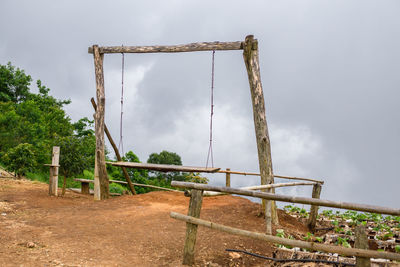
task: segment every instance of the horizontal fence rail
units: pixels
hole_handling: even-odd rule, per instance
[[[313,242],[308,242],[304,241],[287,239],[255,232],[248,231],[227,226],[196,218],[191,216],[187,216],[179,213],[171,212],[169,217],[189,223],[206,227],[216,230],[236,235],[248,237],[269,242],[274,243],[309,249],[311,250],[320,251],[331,253],[337,253],[341,255],[350,256],[362,257],[369,258],[379,258],[400,261],[400,254],[388,252],[384,252],[364,249],[351,248],[347,248],[338,246],[322,244]]]
[[[303,186],[314,185],[317,183],[313,182],[293,182],[291,183],[280,183],[264,185],[251,186],[239,188],[239,189],[250,190],[258,190],[267,189],[284,187],[295,186]],[[203,194],[203,196],[216,196],[229,194],[227,193],[218,192],[210,191],[204,191]],[[189,196],[191,194],[186,192],[185,191],[185,196]]]
[[[319,183],[324,184],[324,181],[312,179],[310,178],[296,177],[288,176],[276,175],[272,175],[276,178],[279,178],[295,180],[299,180],[306,181],[315,182]],[[260,176],[260,173],[245,172],[233,171],[232,171],[229,169],[225,170],[221,170],[217,171],[217,173],[234,174],[247,176]]]
[[[195,183],[172,181],[171,186],[180,188],[184,188],[202,190],[221,192],[240,195],[262,198],[263,199],[280,201],[285,202],[305,204],[328,207],[361,211],[367,212],[384,214],[400,216],[400,209],[395,209],[383,207],[362,204],[358,204],[345,202],[341,202],[311,198],[299,197],[288,196],[250,190],[237,189],[229,187],[221,187]]]

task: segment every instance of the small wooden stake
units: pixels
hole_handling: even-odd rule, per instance
[[[226,174],[226,187],[230,187],[231,186],[230,179],[230,171],[229,173],[230,169],[231,168],[227,168],[226,171],[227,171]]]
[[[186,230],[186,236],[184,248],[183,265],[193,265],[195,260],[194,259],[194,254],[196,239],[198,224],[187,223]],[[191,196],[189,204],[188,216],[199,218],[202,204],[203,195],[203,191],[195,189],[191,191]]]
[[[84,194],[89,195],[90,193],[90,191],[89,182],[81,182],[81,193]]]
[[[355,232],[355,242],[354,246],[355,248],[364,249],[369,249],[368,240],[368,238],[366,234],[366,228],[365,226],[360,224],[356,227]],[[370,267],[371,265],[370,258],[360,257],[356,257],[356,267]]]
[[[57,196],[58,194],[58,179],[59,163],[60,147],[56,146],[53,147],[52,156],[52,162],[50,168],[49,187],[49,195],[52,195]]]
[[[319,206],[313,205],[311,205],[310,213],[309,217],[308,226],[311,232],[314,232],[315,229],[318,212]],[[320,195],[322,187],[320,183],[317,183],[313,185],[312,198],[320,199]]]

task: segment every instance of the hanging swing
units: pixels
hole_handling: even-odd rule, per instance
[[[204,167],[183,166],[179,165],[153,164],[147,163],[125,162],[121,161],[115,162],[105,162],[114,166],[131,168],[152,170],[156,171],[167,172],[190,172],[209,173],[213,173],[218,172],[221,168],[215,168],[213,160],[212,139],[213,113],[214,105],[213,98],[214,84],[214,80],[215,50],[213,50],[212,55],[212,61],[211,84],[211,105],[210,119],[209,146],[207,155],[206,166]],[[123,95],[124,91],[124,53],[120,53],[122,54],[122,64],[121,69],[122,71],[121,91],[121,101],[120,124],[120,135],[119,150],[121,147],[123,152],[123,132],[122,128],[123,124],[123,103],[124,99]],[[211,167],[208,167],[209,160],[211,163]]]

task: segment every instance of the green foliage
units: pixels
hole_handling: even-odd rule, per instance
[[[25,74],[24,71],[16,68],[9,63],[6,65],[0,65],[0,161],[5,161],[4,155],[17,146],[24,143],[32,145],[34,164],[31,168],[35,168],[40,172],[46,171],[43,164],[48,162],[51,157],[52,146],[57,144],[58,141],[63,138],[74,136],[74,131],[78,138],[89,137],[84,140],[85,144],[83,147],[90,148],[94,138],[92,129],[91,131],[92,121],[84,118],[73,124],[63,109],[64,105],[69,104],[71,100],[58,100],[49,95],[50,89],[43,85],[41,81],[37,79],[36,83],[39,93],[35,94],[28,91],[32,81],[30,76]],[[91,136],[93,140],[90,140],[89,136]]]
[[[76,136],[79,137],[90,136],[94,136],[93,123],[95,122],[92,120],[90,120],[86,117],[83,118],[72,124]]]
[[[295,238],[291,235],[285,233],[284,230],[285,229],[276,229],[276,236],[282,238],[294,239]],[[291,249],[292,247],[293,246],[278,244],[274,244],[276,245],[280,248],[286,247],[287,248]]]
[[[400,253],[400,245],[396,245],[395,247],[395,251],[398,253]]]
[[[314,235],[312,233],[308,232],[307,233],[305,237],[303,237],[304,240],[309,242],[313,241],[313,239]]]
[[[315,237],[315,241],[319,243],[323,243],[323,238],[321,237]]]
[[[159,153],[160,154],[154,153],[150,154],[147,163],[161,164],[172,165],[182,165],[181,157],[177,154],[173,152],[165,151],[165,150]],[[172,180],[183,181],[187,180],[186,179],[187,173],[175,172],[171,172],[165,173],[157,171],[149,171],[149,178],[156,179],[160,180],[158,181],[164,180],[169,184]]]
[[[94,165],[95,139],[92,133],[88,135],[79,136],[73,135],[72,136],[60,137],[56,139],[56,143],[60,148],[60,173],[62,173],[64,177],[62,194],[64,195],[67,182],[67,178],[81,174],[84,170],[89,168]]]
[[[2,161],[5,163],[7,170],[12,171],[19,177],[26,174],[27,172],[32,170],[32,169],[36,164],[34,150],[33,145],[25,143],[22,143],[11,149],[2,157]]]
[[[191,173],[187,174],[185,181],[189,182],[198,183],[207,184],[209,180],[209,179],[200,175],[200,173]]]
[[[48,183],[49,181],[49,173],[41,172],[37,172],[33,173],[31,172],[27,172],[25,176],[28,179],[34,181],[39,181],[44,183]]]
[[[7,65],[0,65],[0,102],[11,102],[18,103],[27,99],[30,95],[29,91],[29,87],[32,80],[30,76],[25,74],[24,71],[19,69],[12,66],[10,62],[8,62]]]
[[[338,237],[337,244],[347,248],[351,248],[351,246],[348,242],[348,238],[346,238]]]
[[[75,136],[68,136],[64,137],[57,138],[55,143],[60,146],[60,171],[64,176],[69,177],[80,174],[87,168],[93,166],[94,162],[95,140],[93,136],[85,136],[81,137]]]
[[[111,193],[125,194],[123,193],[126,191],[128,190],[123,186],[119,184],[115,183],[111,183],[109,186],[109,189]]]
[[[177,154],[173,152],[169,152],[164,150],[165,151],[160,152],[159,154],[155,153],[150,154],[148,159],[147,161],[148,163],[161,164],[178,165],[182,165],[181,157]]]

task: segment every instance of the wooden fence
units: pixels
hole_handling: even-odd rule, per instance
[[[256,197],[264,199],[295,203],[307,204],[353,210],[370,212],[400,216],[400,210],[396,209],[360,204],[322,200],[313,198],[293,197],[249,190],[231,188],[184,182],[173,181],[170,185],[180,188],[192,189],[190,198],[188,216],[181,214],[171,212],[170,216],[175,219],[181,220],[187,222],[186,239],[185,238],[183,264],[188,265],[194,264],[194,251],[197,233],[197,226],[200,225],[216,230],[266,241],[276,243],[314,250],[321,251],[349,256],[357,256],[357,262],[363,260],[371,258],[380,258],[400,261],[400,254],[397,253],[383,252],[366,249],[361,246],[358,248],[347,248],[339,246],[329,245],[303,241],[286,239],[260,233],[248,231],[230,227],[199,219],[203,195],[204,190]]]

